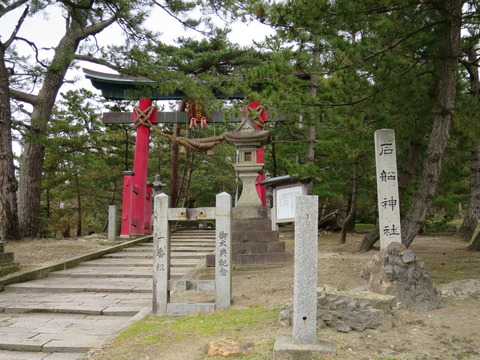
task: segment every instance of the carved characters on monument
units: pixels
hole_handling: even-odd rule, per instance
[[[395,135],[393,130],[387,129],[384,129],[375,131],[375,152],[376,158],[377,190],[379,214],[380,238],[380,244],[382,249],[386,248],[391,242],[401,242],[401,231],[398,189],[398,183],[395,144]]]
[[[217,265],[219,266],[219,275],[222,276],[226,276],[228,273],[227,269],[229,265],[228,261],[229,259],[228,250],[228,246],[226,240],[228,237],[228,233],[224,232],[225,231],[220,231],[219,234],[219,256]]]

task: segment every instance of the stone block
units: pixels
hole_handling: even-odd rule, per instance
[[[275,242],[254,242],[248,241],[250,242],[236,243],[234,249],[234,254],[245,254],[264,253],[268,253],[285,252],[285,243],[277,241]]]
[[[171,316],[180,316],[198,313],[205,312],[210,312],[215,310],[215,303],[167,303],[167,311],[166,315]]]
[[[257,254],[233,254],[233,264],[241,266],[244,265],[262,265],[283,264],[289,262],[293,260],[293,253],[261,253]]]
[[[271,220],[269,219],[233,219],[232,222],[232,227],[233,227],[238,231],[250,231],[253,229],[260,229],[271,230]]]
[[[240,243],[249,241],[266,242],[278,241],[278,233],[274,231],[267,229],[263,229],[253,228],[251,225],[250,230],[239,230],[235,227],[232,227],[232,243]]]
[[[316,344],[295,344],[292,337],[280,337],[276,339],[273,352],[273,360],[305,360],[324,359],[331,358],[336,351],[332,341],[328,339],[317,339]]]
[[[241,207],[237,207],[233,208],[233,220],[246,219],[268,219],[270,215],[270,208],[259,206],[245,206]]]

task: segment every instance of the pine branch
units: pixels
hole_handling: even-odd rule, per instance
[[[92,63],[102,65],[117,71],[120,72],[121,68],[103,59],[100,59],[95,57],[91,55],[86,55],[76,54],[75,57],[76,60],[89,62]]]

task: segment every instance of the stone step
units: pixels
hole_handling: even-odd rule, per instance
[[[153,259],[140,259],[134,258],[132,259],[120,257],[118,258],[104,258],[83,263],[80,264],[79,267],[111,267],[109,266],[118,267],[149,267],[153,266]],[[199,262],[205,259],[207,253],[203,254],[195,253],[184,253],[180,254],[177,254],[171,258],[171,267],[185,266],[186,264],[190,264],[195,267]]]
[[[97,277],[94,282],[89,278],[48,278],[21,283],[13,284],[6,287],[5,291],[17,290],[41,292],[115,292],[119,293],[130,292],[137,292],[148,293],[152,291],[152,280],[147,278],[109,278]]]
[[[133,316],[142,310],[151,305],[151,293],[123,293],[101,292],[64,292],[52,294],[51,292],[29,290],[27,298],[25,295],[25,289],[15,289],[11,288],[8,292],[3,293],[0,302],[0,313],[63,313],[93,315],[118,316]]]
[[[149,305],[151,301],[141,306],[122,306],[116,305],[110,306],[106,305],[92,304],[52,303],[44,302],[45,303],[27,304],[22,303],[14,304],[4,308],[0,307],[3,313],[8,314],[31,313],[52,313],[75,314],[93,315],[116,316],[125,316],[130,317],[135,315],[144,308]]]
[[[151,252],[122,252],[107,254],[102,259],[117,259],[121,258],[126,259],[153,259],[153,251]],[[178,257],[177,254],[188,253],[196,254],[197,253],[201,254],[206,253],[210,253],[214,252],[215,248],[213,247],[203,247],[199,248],[197,247],[175,246],[171,246],[171,258],[175,258]]]
[[[175,252],[171,254],[171,258],[174,259],[183,259],[187,258],[194,259],[204,259],[207,255],[212,253],[213,252],[205,251],[197,251],[195,252]]]
[[[84,353],[95,347],[99,346],[113,333],[129,323],[129,317],[121,316],[93,316],[86,317],[82,314],[30,314],[0,314],[0,348],[6,350],[33,351],[47,353],[53,352],[64,353]],[[74,359],[68,356],[63,357],[59,356],[55,359]],[[18,359],[30,359],[24,355]]]
[[[136,252],[132,253],[128,252],[119,252],[117,253],[113,253],[104,255],[102,259],[120,259],[118,258],[127,259],[150,259],[154,258],[152,252]]]
[[[132,268],[122,267],[77,267],[70,269],[49,273],[49,277],[54,278],[71,277],[96,278],[100,277],[117,278],[152,278],[152,267],[136,267]],[[189,270],[194,268],[196,264],[195,265],[179,267],[171,267],[170,272],[171,276],[181,277]]]
[[[211,252],[215,251],[215,246],[206,246],[200,247],[194,246],[196,247],[177,245],[171,245],[171,252],[193,252],[204,251]]]
[[[123,252],[127,252],[138,253],[136,252],[143,253],[149,253],[153,252],[153,244],[152,244],[148,246],[139,246],[128,248],[123,250]]]
[[[106,339],[129,323],[134,315],[151,311],[152,300],[153,242],[139,244],[116,253],[107,255],[102,258],[82,263],[74,268],[53,272],[43,279],[8,285],[0,297],[0,359],[44,360],[48,359],[69,360],[77,359],[79,355],[101,345]],[[172,259],[171,257],[170,279],[175,281],[188,278],[200,264],[204,263],[206,255],[214,252],[215,242],[215,232],[211,231],[206,237],[196,232],[176,233],[171,239]],[[189,304],[171,305],[174,313],[203,309],[213,310],[215,304],[204,304],[200,303],[193,306]]]
[[[0,350],[0,359],[11,360],[27,360],[25,359],[32,360],[79,360],[79,353],[60,353],[62,354],[49,352],[19,351]]]
[[[213,234],[201,235],[203,234],[173,234],[171,235],[171,239],[185,239],[204,240],[214,240],[216,236],[214,232]]]
[[[205,247],[215,247],[215,242],[213,241],[208,241],[210,242],[204,241],[190,241],[192,242],[185,241],[181,240],[183,241],[172,241],[170,244],[173,246],[191,246],[200,248]]]

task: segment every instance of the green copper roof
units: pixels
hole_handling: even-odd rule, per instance
[[[110,100],[137,100],[141,98],[149,98],[153,100],[178,100],[185,99],[187,96],[181,91],[177,90],[170,93],[159,93],[157,89],[153,88],[155,81],[149,79],[144,77],[111,74],[99,72],[87,69],[83,69],[86,78],[90,80],[93,86],[97,89],[101,90],[103,97]],[[244,98],[243,94],[231,96],[228,97],[222,94],[218,94],[216,98],[225,99],[242,99]]]

